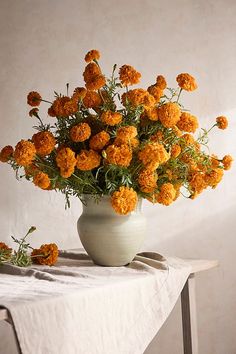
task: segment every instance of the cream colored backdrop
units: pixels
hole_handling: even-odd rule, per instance
[[[97,47],[102,53],[101,63],[105,73],[109,74],[113,64],[130,64],[143,73],[142,83],[144,87],[154,82],[157,74],[164,74],[167,78],[170,86],[175,85],[175,76],[181,72],[190,72],[197,78],[200,89],[191,94],[183,93],[184,102],[200,120],[202,127],[210,127],[216,116],[222,114],[230,118],[230,128],[224,132],[216,129],[212,134],[211,145],[213,151],[219,154],[229,153],[236,156],[236,102],[235,98],[236,88],[236,0],[174,0],[170,1],[150,0],[76,0],[0,0],[0,17],[0,81],[0,146],[16,143],[21,138],[28,138],[32,133],[31,127],[34,122],[28,115],[28,108],[25,103],[26,95],[29,91],[38,90],[46,98],[53,100],[53,90],[66,93],[66,83],[70,82],[71,88],[82,84],[83,58],[87,50]],[[198,276],[197,283],[198,316],[201,354],[236,354],[235,332],[236,324],[235,313],[236,283],[235,270],[236,186],[236,167],[234,166],[217,189],[203,194],[194,202],[183,198],[170,207],[143,205],[149,222],[149,233],[144,249],[185,257],[216,258],[222,263],[219,269]],[[43,192],[25,181],[17,182],[9,166],[1,164],[0,203],[1,240],[9,243],[9,235],[22,235],[30,225],[37,225],[38,231],[32,237],[32,242],[36,246],[44,242],[57,242],[61,248],[70,248],[79,246],[76,228],[76,221],[81,211],[81,203],[73,199],[71,210],[64,211],[64,197],[53,192]],[[146,353],[173,354],[181,353],[180,313],[178,306]],[[0,353],[7,354],[7,346],[12,339],[2,334],[8,329],[1,327]],[[9,349],[9,353],[13,354],[13,349]]]

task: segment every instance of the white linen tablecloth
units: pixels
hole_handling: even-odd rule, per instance
[[[122,267],[102,267],[94,265],[87,255],[78,251],[63,251],[56,266],[32,266],[28,268],[22,268],[6,265],[0,267],[0,304],[9,310],[12,318],[22,354],[142,354],[162,325],[172,310],[191,271],[191,267],[182,260],[175,258],[163,258],[157,254],[148,252],[138,255],[130,265]]]

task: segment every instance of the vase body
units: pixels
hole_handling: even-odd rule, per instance
[[[131,262],[140,248],[144,239],[146,232],[146,222],[145,218],[141,212],[141,208],[142,200],[139,201],[135,210],[126,216],[117,214],[113,209],[110,202],[110,197],[106,196],[101,198],[100,202],[96,202],[91,196],[87,195],[84,197],[83,211],[77,223],[79,236],[83,246],[89,255],[96,264],[106,266],[121,266],[126,265]]]

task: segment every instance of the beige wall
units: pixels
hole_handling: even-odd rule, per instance
[[[72,87],[82,84],[83,58],[86,51],[92,48],[98,48],[102,54],[101,62],[105,73],[109,73],[113,64],[132,64],[143,73],[143,87],[153,82],[157,74],[164,74],[171,85],[175,85],[175,75],[186,70],[196,76],[199,84],[199,90],[191,94],[184,94],[184,102],[200,120],[202,127],[209,127],[217,114],[226,114],[230,120],[230,128],[224,132],[217,130],[212,133],[211,148],[218,154],[230,153],[236,157],[236,109],[235,105],[236,79],[235,65],[236,51],[236,0],[174,0],[170,1],[148,0],[101,0],[0,0],[0,81],[0,122],[0,145],[15,144],[21,137],[26,138],[31,135],[32,120],[27,116],[28,108],[25,103],[26,93],[36,89],[49,99],[53,99],[53,90],[65,92],[65,84],[69,81]],[[235,302],[236,284],[235,277],[236,179],[235,165],[216,190],[207,192],[194,202],[183,199],[168,207],[144,205],[144,211],[149,221],[149,234],[144,248],[169,254],[187,257],[216,258],[221,261],[221,268],[198,276],[197,285],[200,343],[200,354],[236,354],[235,333],[236,324],[235,315],[236,306]],[[81,211],[80,202],[73,200],[71,210],[64,211],[64,198],[56,193],[43,192],[27,182],[17,182],[8,166],[1,164],[0,203],[1,240],[8,242],[10,234],[22,235],[30,225],[37,225],[38,231],[32,238],[35,246],[46,241],[57,242],[61,248],[75,247],[79,245],[76,229],[76,221]],[[180,316],[177,307],[146,354],[181,354]],[[12,341],[4,336],[4,349],[0,349],[0,353],[6,354],[6,342]]]

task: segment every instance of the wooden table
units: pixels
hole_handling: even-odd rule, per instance
[[[195,274],[204,271],[217,267],[220,263],[216,260],[203,260],[185,259],[185,261],[191,265],[192,269],[191,273],[185,284],[185,285],[181,293],[182,324],[183,330],[183,342],[184,354],[198,354],[198,342],[197,323],[196,308],[195,285]],[[0,308],[0,321],[4,320],[8,322],[13,325],[10,315],[6,309]],[[21,352],[19,348],[19,353]]]

